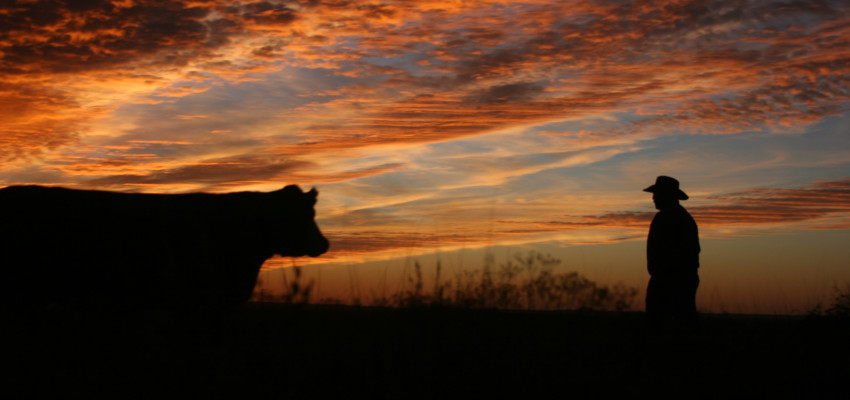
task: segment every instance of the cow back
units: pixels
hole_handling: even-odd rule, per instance
[[[42,303],[72,301],[100,304],[147,304],[162,305],[195,304],[223,305],[243,303],[251,294],[260,266],[275,253],[275,243],[287,240],[286,235],[296,236],[296,224],[302,224],[306,213],[312,213],[312,204],[307,211],[295,195],[287,200],[269,193],[193,194],[134,194],[25,186],[0,189],[0,205],[3,209],[0,262],[10,275],[5,292],[12,303]]]

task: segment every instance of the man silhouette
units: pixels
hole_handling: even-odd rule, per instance
[[[675,319],[689,321],[696,318],[695,296],[699,282],[698,274],[700,249],[697,225],[689,213],[679,204],[679,200],[687,200],[688,196],[679,189],[679,183],[676,179],[666,176],[658,176],[655,184],[643,190],[653,194],[653,201],[658,211],[651,224],[647,242],[647,263],[650,276],[646,298],[646,311],[653,319],[662,320]]]

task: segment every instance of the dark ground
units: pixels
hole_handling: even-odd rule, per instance
[[[697,327],[650,325],[642,313],[531,312],[472,310],[396,309],[250,304],[238,309],[212,314],[142,310],[127,311],[89,310],[61,307],[8,316],[3,358],[7,372],[2,385],[8,393],[64,395],[77,392],[93,397],[121,398],[180,393],[226,398],[259,395],[265,398],[353,397],[409,399],[484,396],[532,398],[598,398],[670,395],[688,398],[847,398],[850,373],[850,323],[822,318],[703,315]]]

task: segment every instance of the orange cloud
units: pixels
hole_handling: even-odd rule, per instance
[[[38,154],[74,143],[84,133],[94,117],[102,116],[120,106],[120,102],[158,104],[163,100],[138,98],[138,92],[168,97],[181,97],[204,92],[209,88],[192,85],[175,85],[183,75],[198,65],[219,62],[217,71],[234,70],[233,76],[263,69],[256,64],[234,63],[226,59],[222,65],[222,50],[253,30],[284,26],[293,20],[295,12],[285,7],[263,2],[245,4],[213,1],[162,2],[158,1],[117,2],[101,0],[82,3],[47,0],[4,2],[0,7],[0,106],[0,145],[0,162]]]
[[[54,149],[75,142],[85,128],[85,123],[90,119],[91,110],[82,110],[69,94],[56,90],[19,84],[12,84],[0,82],[0,109],[3,113],[0,117],[0,162],[25,157],[36,156],[44,150]]]
[[[850,177],[844,180],[821,182],[805,187],[794,189],[755,189],[749,191],[708,197],[710,205],[686,206],[701,228],[713,228],[731,225],[751,225],[802,222],[835,222],[830,225],[831,229],[850,229],[850,222],[843,220],[843,216],[850,212]],[[609,227],[645,230],[656,212],[623,211],[594,215],[572,217],[565,220],[545,221],[498,221],[499,225],[517,227],[498,231],[519,234],[533,234],[562,232],[580,229]]]
[[[807,187],[795,189],[758,189],[740,193],[708,197],[718,205],[693,208],[693,213],[700,223],[708,225],[776,223],[828,220],[850,212],[850,178],[843,180],[820,182]],[[844,229],[850,228],[850,222],[844,221]]]

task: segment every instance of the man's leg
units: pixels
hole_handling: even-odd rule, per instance
[[[696,299],[695,301],[696,294],[699,284],[699,278],[696,270],[689,272],[682,276],[678,280],[675,291],[675,314],[678,319],[685,321],[692,321],[697,318]]]
[[[669,319],[672,315],[672,304],[673,296],[671,296],[671,287],[669,278],[656,275],[651,277],[647,288],[646,303],[646,311],[650,318],[657,321],[661,321]]]

